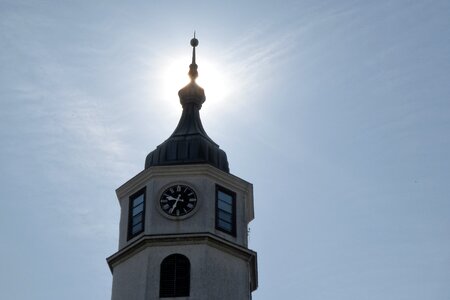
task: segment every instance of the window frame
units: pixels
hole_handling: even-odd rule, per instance
[[[215,226],[216,230],[218,230],[230,235],[234,237],[236,237],[236,193],[233,191],[221,186],[216,184],[215,197]],[[219,192],[221,192],[231,196],[232,200],[232,220],[231,224],[232,228],[231,230],[228,230],[224,228],[219,225],[219,210],[225,211],[224,210],[219,208]]]
[[[191,265],[190,261],[188,257],[182,254],[178,253],[174,253],[167,256],[161,261],[160,266],[160,277],[159,294],[159,298],[166,298],[189,297],[190,295],[191,271]],[[182,264],[185,264],[185,268],[183,274],[177,276],[177,272]],[[173,271],[173,278],[167,276],[172,273]],[[163,278],[163,274],[165,274],[166,278]],[[163,287],[163,279],[165,284]],[[170,269],[172,266],[174,270]]]
[[[128,215],[128,225],[127,240],[129,240],[137,236],[143,232],[144,232],[145,228],[145,224],[146,196],[146,187],[144,187],[130,196],[129,198]],[[136,224],[133,225],[133,207],[134,209],[133,203],[136,199],[140,197],[141,195],[143,196],[143,200],[142,205],[143,203],[142,216],[142,221],[139,223],[142,223],[142,229],[137,232],[133,233],[132,229]]]

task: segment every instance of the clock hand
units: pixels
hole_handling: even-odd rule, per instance
[[[166,196],[166,199],[172,201],[172,200],[176,200],[177,199],[171,196]]]
[[[177,204],[180,199],[181,194],[180,193],[176,199],[174,197],[175,201],[175,202],[171,209],[169,213],[173,213],[174,209],[176,208]]]

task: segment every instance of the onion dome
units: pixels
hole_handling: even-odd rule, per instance
[[[178,93],[183,110],[179,123],[172,135],[154,150],[147,155],[145,165],[145,169],[155,166],[191,164],[209,164],[223,171],[229,173],[229,168],[226,154],[206,133],[203,127],[200,117],[200,110],[206,99],[204,91],[201,87],[196,84],[195,80],[198,76],[198,67],[196,63],[196,54],[195,49],[199,43],[195,36],[190,43],[193,48],[192,62],[189,67],[189,74],[191,82],[179,91]]]

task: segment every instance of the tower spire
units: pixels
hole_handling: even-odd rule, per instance
[[[197,38],[196,37],[196,33],[194,30],[194,37],[191,39],[190,44],[193,48],[192,58],[192,62],[189,67],[190,69],[188,74],[191,79],[191,81],[195,81],[195,80],[198,76],[198,70],[197,72],[198,67],[196,63],[196,52],[195,48],[198,46],[199,42]]]
[[[145,168],[149,168],[153,166],[168,165],[176,165],[206,163],[211,165],[225,172],[229,173],[229,168],[226,154],[206,133],[203,127],[200,117],[200,110],[206,99],[204,89],[197,84],[195,80],[198,76],[195,50],[199,43],[195,36],[195,33],[189,44],[193,47],[192,62],[189,66],[189,74],[191,81],[184,87],[180,89],[178,93],[183,110],[180,120],[175,130],[170,137],[153,151],[149,153],[146,159]]]
[[[205,94],[203,88],[202,88],[196,84],[195,80],[198,76],[198,66],[196,63],[196,48],[199,44],[198,40],[195,36],[195,30],[194,33],[194,37],[191,39],[190,44],[193,48],[192,55],[192,61],[189,66],[189,70],[188,74],[191,79],[191,82],[179,91],[180,101],[183,107],[188,103],[195,103],[200,109],[202,104],[205,102]]]

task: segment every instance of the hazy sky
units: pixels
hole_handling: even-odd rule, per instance
[[[227,152],[231,173],[254,184],[256,218],[251,224],[250,247],[259,253],[259,289],[253,294],[255,300],[291,299],[320,300],[450,300],[450,1],[55,1],[0,1],[0,177],[1,187],[0,228],[0,299],[110,300],[112,276],[104,259],[117,250],[119,207],[114,190],[143,169],[146,155],[169,136],[175,128],[181,113],[177,92],[186,82],[191,50],[188,42],[197,29],[199,80],[208,97],[200,113],[207,133]]]

